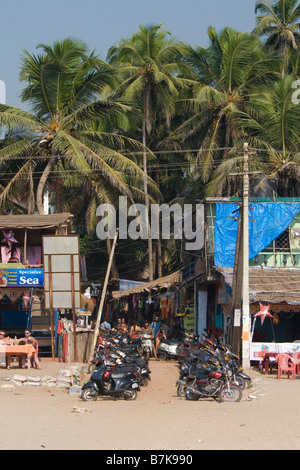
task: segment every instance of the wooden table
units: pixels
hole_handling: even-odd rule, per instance
[[[5,358],[10,357],[17,356],[21,356],[19,357],[25,356],[27,359],[28,368],[30,368],[30,359],[33,355],[35,351],[35,349],[33,345],[29,344],[25,345],[0,345],[0,358],[2,354]]]

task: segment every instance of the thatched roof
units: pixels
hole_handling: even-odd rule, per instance
[[[38,214],[26,215],[0,215],[0,229],[14,229],[18,228],[22,229],[26,228],[31,229],[40,229],[44,228],[57,227],[65,224],[69,224],[70,220],[73,216],[71,213],[59,213],[55,214],[48,214],[42,215]]]
[[[127,290],[121,291],[112,291],[112,300],[116,300],[123,297],[126,297],[132,294],[136,294],[145,292],[149,292],[153,289],[160,289],[164,288],[169,289],[174,286],[180,283],[180,271],[177,271],[167,276],[162,277],[152,281],[147,282],[143,284]]]
[[[249,270],[249,291],[250,303],[261,302],[280,303],[284,302],[293,305],[300,305],[300,268],[295,268],[251,267]],[[217,271],[223,275],[226,283],[232,286],[233,271],[232,268],[225,268],[217,267]]]

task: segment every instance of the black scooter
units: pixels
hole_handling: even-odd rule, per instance
[[[131,365],[119,369],[113,368],[107,368],[104,364],[100,368],[95,370],[92,374],[90,380],[83,385],[81,393],[81,399],[84,401],[96,401],[99,396],[110,396],[116,398],[123,398],[127,400],[135,400],[137,396],[137,392],[140,388],[135,365],[131,366]]]

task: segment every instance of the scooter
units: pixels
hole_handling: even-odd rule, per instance
[[[110,396],[116,398],[123,398],[126,400],[135,400],[137,396],[137,393],[140,389],[135,365],[118,369],[114,368],[108,368],[103,364],[99,369],[95,369],[91,376],[90,380],[82,386],[81,399],[86,402],[89,401],[96,401],[99,396]]]
[[[178,358],[178,350],[179,342],[175,340],[162,339],[157,349],[157,356],[158,358],[169,359],[173,359],[177,360]]]
[[[141,337],[141,341],[140,348],[141,348],[140,352],[143,357],[148,361],[151,356],[153,356],[153,336],[152,336],[148,334],[144,334],[139,337]]]

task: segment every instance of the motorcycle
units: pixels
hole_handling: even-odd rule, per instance
[[[178,358],[178,354],[177,350],[179,343],[178,341],[174,340],[162,339],[157,349],[157,356],[158,358],[167,359],[173,359],[177,360]]]
[[[233,381],[239,385],[242,390],[251,388],[252,384],[250,376],[244,372],[239,362],[239,360],[238,356],[232,353],[228,350],[227,349],[225,357],[228,364],[232,371],[233,375]]]
[[[188,386],[192,387],[196,382],[197,378],[209,375],[211,371],[216,369],[218,367],[212,365],[204,364],[193,364],[185,363],[181,365],[180,376],[176,383],[177,387],[177,396],[181,397],[185,397],[186,389]]]
[[[119,370],[111,367],[108,369],[106,365],[102,365],[99,369],[95,369],[91,376],[90,381],[86,382],[82,387],[81,395],[81,399],[86,402],[89,401],[96,401],[99,396],[110,396],[116,398],[123,398],[126,400],[135,400],[137,396],[137,391],[140,390],[139,383],[135,366],[129,368],[127,367]]]
[[[121,351],[117,351],[119,360],[121,360],[122,364],[128,364],[126,365],[132,364],[136,365],[139,371],[138,375],[141,387],[142,386],[147,386],[149,381],[151,381],[151,371],[148,366],[148,361],[139,357],[128,355],[127,355]]]
[[[239,402],[242,397],[242,390],[238,385],[232,382],[232,371],[224,366],[221,357],[219,360],[211,361],[214,366],[219,366],[208,372],[209,374],[201,372],[197,374],[195,382],[193,386],[186,386],[185,399],[193,401],[197,400],[201,397],[206,398],[211,397],[220,402]]]

